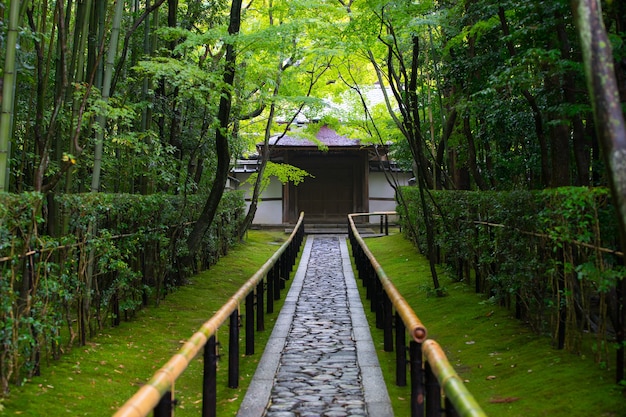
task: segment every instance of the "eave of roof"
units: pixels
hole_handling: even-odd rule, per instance
[[[269,142],[271,146],[285,148],[289,147],[294,148],[319,148],[319,145],[325,146],[329,148],[357,148],[362,147],[360,140],[353,139],[340,135],[335,131],[327,126],[322,126],[316,135],[316,139],[321,143],[319,144],[311,140],[295,136],[289,135],[279,136],[279,135],[271,137]]]

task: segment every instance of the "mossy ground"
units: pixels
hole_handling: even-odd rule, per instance
[[[536,335],[512,317],[510,312],[475,294],[467,284],[454,282],[442,275],[440,283],[446,287],[447,297],[428,296],[432,293],[428,264],[405,239],[397,234],[387,237],[365,240],[387,273],[429,330],[429,338],[437,340],[485,412],[490,416],[525,417],[542,416],[561,417],[593,416],[626,417],[626,401],[623,388],[614,383],[614,369],[603,369],[593,361],[591,353],[576,355],[553,349],[549,338]],[[151,307],[142,311],[131,321],[102,332],[86,346],[73,348],[59,361],[46,366],[41,377],[34,378],[21,387],[14,387],[10,396],[0,404],[1,415],[40,416],[105,416],[113,414],[181,345],[209,317],[267,260],[286,236],[282,233],[253,231],[245,243],[239,245],[209,271],[192,278],[190,284],[167,296],[158,308]],[[267,316],[266,331],[256,333],[256,354],[242,359],[239,389],[227,389],[227,325],[219,331],[221,361],[218,365],[218,409],[221,416],[235,415],[259,360],[277,314]],[[176,417],[200,415],[201,358],[194,361],[176,385]],[[409,416],[409,387],[395,387],[395,354],[382,351],[382,331],[371,328],[396,416]],[[368,301],[364,300],[365,311],[372,324]],[[282,298],[275,307],[276,313],[282,305]]]
[[[445,297],[431,296],[432,283],[427,261],[416,253],[415,248],[399,234],[365,240],[385,271],[428,329],[429,337],[439,342],[454,367],[487,415],[514,417],[548,416],[555,417],[597,416],[618,417],[626,416],[626,400],[624,388],[615,383],[615,369],[603,369],[594,362],[592,351],[577,355],[552,348],[550,338],[535,334],[513,317],[511,311],[493,304],[483,296],[475,294],[472,287],[464,283],[454,282],[442,274],[440,280],[447,293]],[[395,353],[383,352],[382,329],[372,331],[396,416],[409,416],[409,388],[395,387]],[[369,313],[370,326],[375,322]],[[366,313],[370,302],[366,302]]]
[[[168,295],[157,307],[150,307],[140,311],[132,321],[122,323],[119,327],[106,329],[85,346],[73,348],[58,361],[45,366],[40,377],[33,378],[21,387],[13,387],[9,397],[0,403],[0,414],[26,416],[110,416],[181,347],[184,342],[234,294],[237,290],[278,248],[287,237],[283,232],[251,231],[244,243],[239,244],[209,270],[191,278],[189,284]],[[287,289],[282,292],[273,314],[266,316],[266,331],[255,333],[255,355],[243,357],[245,345],[242,333],[239,389],[227,388],[228,344],[228,323],[218,330],[219,351],[221,358],[218,364],[218,409],[221,415],[235,415],[260,358],[291,281],[287,281]],[[194,360],[177,382],[175,389],[177,417],[199,415],[202,406],[201,395],[202,357]]]

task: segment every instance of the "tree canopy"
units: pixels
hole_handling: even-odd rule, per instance
[[[596,186],[610,186],[620,222],[622,246],[626,245],[626,130],[623,123],[626,99],[626,1],[589,0],[384,0],[68,0],[64,2],[6,0],[0,6],[0,211],[14,215],[3,230],[4,268],[11,269],[11,280],[0,280],[2,305],[14,351],[28,351],[33,363],[5,360],[0,377],[3,392],[14,370],[24,365],[30,373],[38,371],[39,344],[57,350],[58,329],[62,320],[57,317],[36,318],[38,302],[74,307],[81,344],[96,321],[100,326],[110,310],[116,318],[147,302],[150,287],[160,296],[170,286],[180,285],[188,272],[212,262],[253,220],[256,201],[243,222],[239,222],[244,203],[240,194],[224,192],[231,166],[239,156],[261,149],[261,161],[268,161],[270,136],[284,134],[296,118],[331,124],[340,134],[384,146],[403,168],[412,170],[419,188],[397,193],[399,203],[420,208],[420,228],[413,236],[424,234],[435,290],[439,290],[435,265],[438,240],[455,241],[438,231],[441,207],[433,196],[446,194],[455,199],[447,206],[455,222],[468,219],[462,198],[475,198],[478,216],[490,204],[518,222],[518,212],[505,207],[485,191],[513,191],[500,200],[519,208],[527,191],[574,185],[577,192]],[[296,183],[306,175],[295,167],[270,165],[259,167],[253,192],[257,199],[268,174]],[[617,304],[626,290],[623,275],[615,274],[604,282],[612,284],[610,303]],[[58,265],[43,256],[41,234],[68,253],[59,255]],[[61,287],[38,285],[33,266],[37,257],[38,274],[57,272]],[[564,208],[582,232],[588,239],[590,224],[577,220],[582,211],[574,205]],[[623,301],[619,302],[616,330],[623,368]],[[130,239],[116,247],[107,236]],[[568,274],[572,287],[580,284],[572,269]],[[438,192],[432,190],[474,190],[480,193]],[[472,241],[464,238],[448,255]],[[457,265],[469,264],[468,249]],[[66,314],[73,340],[73,318]],[[556,285],[557,293],[576,297]],[[510,277],[508,264],[500,268]]]
[[[50,3],[13,0],[4,6],[0,38],[2,66],[2,117],[0,121],[0,157],[3,190],[12,192],[77,193],[91,189],[105,192],[154,193],[207,193],[214,185],[218,156],[216,137],[225,136],[232,158],[251,150],[262,141],[266,130],[280,134],[280,126],[299,112],[313,121],[331,113],[341,121],[341,130],[357,138],[394,143],[396,157],[408,161],[425,188],[501,190],[608,184],[584,73],[583,50],[569,1],[486,1],[480,0],[397,2],[333,0],[299,1],[269,0],[244,2],[241,7],[241,31],[228,32],[231,2],[183,0],[96,2],[89,0]],[[625,3],[609,1],[600,12],[612,47],[618,97],[622,107],[626,99]],[[376,85],[386,98],[375,107],[360,98]],[[228,48],[236,52],[232,85],[225,80]],[[219,121],[220,100],[230,95],[232,108],[227,121]],[[329,111],[329,101],[340,105]]]

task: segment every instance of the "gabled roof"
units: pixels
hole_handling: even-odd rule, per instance
[[[322,144],[330,148],[337,147],[361,147],[361,143],[360,140],[351,139],[347,137],[339,135],[337,132],[327,126],[322,126],[316,135],[316,139]],[[288,134],[281,137],[277,135],[270,138],[269,142],[271,146],[280,147],[313,148],[319,148],[318,144],[308,139],[296,136],[298,132],[295,132],[290,135]]]

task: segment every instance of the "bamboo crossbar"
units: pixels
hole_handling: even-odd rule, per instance
[[[448,360],[445,354],[438,343],[431,339],[426,339],[427,333],[426,329],[421,323],[413,310],[393,285],[359,234],[353,220],[354,216],[367,216],[379,214],[391,215],[396,212],[386,212],[382,213],[357,213],[348,215],[351,230],[353,236],[373,267],[388,297],[412,338],[419,346],[421,353],[425,358],[444,393],[447,401],[451,403],[455,410],[446,410],[446,414],[464,417],[486,417],[486,415],[467,388]],[[426,402],[433,401],[437,404],[441,401],[437,388],[437,398],[428,398]],[[412,401],[419,402],[423,408],[423,399],[412,398]],[[411,415],[423,415],[424,409]],[[439,406],[436,405],[437,414],[431,415],[440,415]],[[420,364],[419,369],[423,371]]]
[[[353,217],[386,214],[397,214],[394,212],[375,212],[373,213],[365,213],[351,214],[348,216],[351,228],[359,244],[370,261],[377,274],[384,289],[392,304],[402,319],[409,333],[414,341],[421,343],[426,340],[427,334],[426,328],[409,305],[389,279],[383,269],[358,233]]]
[[[294,238],[298,230],[302,225],[305,213],[301,213],[298,221],[287,241],[272,255],[260,269],[256,271],[222,307],[192,335],[175,355],[153,375],[151,379],[143,386],[115,413],[113,417],[145,417],[152,411],[162,398],[205,345],[210,337],[215,335],[220,326],[224,324],[231,314],[239,309],[240,304],[244,303],[246,296],[256,288],[257,284],[261,282],[287,249]]]
[[[569,243],[590,249],[596,250],[603,253],[607,253],[624,258],[624,252],[595,245],[575,240],[570,240]],[[513,228],[516,232],[527,235],[541,238],[546,239],[552,239],[552,237],[546,234],[521,230],[517,228]],[[471,221],[477,225],[484,225],[490,227],[505,228],[509,227],[503,224],[481,221]]]
[[[485,417],[485,413],[476,401],[452,366],[438,343],[435,340],[429,339],[422,344],[422,351],[445,394],[447,399],[453,404],[458,415],[464,417]]]
[[[46,248],[41,248],[30,250],[22,254],[11,256],[0,257],[0,263],[11,261],[15,259],[22,259],[37,254],[42,253],[53,252],[59,250],[67,249],[84,246],[97,240],[97,238],[93,238],[82,242]],[[155,228],[151,229],[147,229],[140,232],[126,233],[107,237],[107,240],[115,240],[139,235],[142,233],[150,232],[160,230],[160,228]],[[175,226],[186,226],[196,223],[194,222],[184,222]]]

